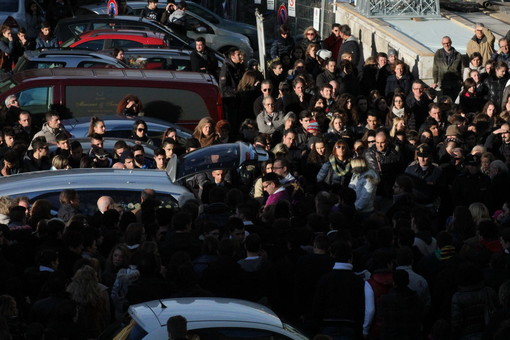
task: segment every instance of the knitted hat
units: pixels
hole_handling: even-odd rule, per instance
[[[306,130],[311,133],[311,132],[320,131],[319,125],[317,121],[313,120],[311,121],[310,121],[308,126]]]
[[[317,51],[317,56],[324,60],[328,59],[332,57],[332,52],[328,50],[325,49],[321,49]]]

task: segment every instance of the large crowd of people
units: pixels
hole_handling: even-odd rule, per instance
[[[7,97],[2,117],[1,176],[34,171],[108,167],[165,169],[168,159],[212,145],[242,141],[269,152],[269,160],[240,169],[215,170],[190,177],[183,184],[194,194],[180,201],[180,208],[161,207],[156,198],[157,188],[144,189],[134,211],[115,203],[110,196],[97,197],[97,212],[90,217],[81,213],[79,191],[63,190],[58,208],[46,200],[29,201],[26,197],[0,197],[0,334],[2,339],[91,339],[103,334],[112,335],[133,324],[125,319],[128,305],[169,297],[210,296],[236,298],[262,303],[310,336],[319,339],[508,339],[510,335],[510,153],[510,55],[507,37],[496,42],[489,29],[478,23],[467,46],[468,62],[455,49],[449,36],[442,37],[442,48],[435,53],[430,86],[414,76],[393,48],[363,60],[360,45],[348,25],[334,24],[324,40],[313,27],[308,27],[297,41],[288,26],[282,24],[269,52],[271,60],[267,74],[260,73],[257,60],[246,60],[242,50],[231,48],[218,75],[215,58],[203,39],[198,39],[192,61],[195,71],[211,73],[218,79],[226,119],[216,122],[207,116],[201,119],[189,140],[181,140],[174,129],[167,129],[159,141],[149,137],[141,100],[134,93],[120,99],[116,114],[133,118],[132,138],[140,144],[132,148],[120,139],[113,150],[103,149],[103,137],[109,126],[99,117],[91,117],[89,136],[92,148],[85,151],[79,142],[70,140],[57,112],[49,111],[42,127],[33,126],[30,113],[19,106],[16,96]],[[38,24],[19,31],[17,41],[8,27],[2,28],[3,70],[7,72],[24,33],[37,47],[50,45],[51,23],[45,25],[37,6],[29,6]],[[149,0],[145,15],[159,21],[165,10],[174,25],[180,25],[186,5],[169,5],[157,12],[157,1]],[[153,161],[145,157],[143,143],[158,145]],[[139,327],[135,333],[123,332],[125,339],[139,339],[145,334]]]

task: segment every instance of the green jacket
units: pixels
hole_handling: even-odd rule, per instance
[[[460,88],[462,80],[462,55],[453,48],[452,47],[453,55],[451,62],[447,65],[444,49],[437,50],[434,56],[433,69],[433,79],[435,83],[441,86],[441,88]]]

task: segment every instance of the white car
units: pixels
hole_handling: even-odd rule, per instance
[[[128,311],[131,317],[135,320],[136,324],[132,332],[146,334],[142,340],[153,340],[168,339],[166,324],[169,317],[182,314],[187,320],[188,333],[199,335],[200,340],[211,340],[215,339],[230,340],[248,339],[253,340],[304,340],[309,339],[293,327],[285,323],[272,311],[266,307],[255,303],[242,300],[223,298],[178,298],[174,299],[164,299],[147,302],[130,306]]]
[[[230,23],[227,29],[221,26],[222,22],[215,23],[207,19],[215,18],[210,16],[206,18],[200,15],[203,11],[194,12],[192,8],[200,6],[193,3],[186,12],[187,18],[187,34],[188,38],[195,39],[198,37],[204,37],[207,45],[221,53],[226,54],[231,47],[236,47],[244,51],[247,55],[248,59],[253,56],[253,51],[250,40],[246,35],[246,30],[244,26],[240,26],[237,31],[232,31],[232,24]],[[106,14],[106,6],[102,4],[100,5],[86,5],[81,7],[82,11],[80,13],[84,14],[89,13]],[[133,11],[135,15],[139,16],[141,12],[147,5],[147,1],[129,1],[128,5]],[[253,33],[249,30],[253,39]],[[161,3],[160,7],[164,5]]]

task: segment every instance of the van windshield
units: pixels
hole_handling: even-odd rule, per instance
[[[0,2],[0,11],[3,12],[17,12],[19,8],[19,0],[3,0],[1,1]]]

